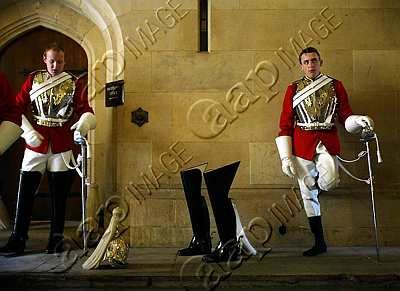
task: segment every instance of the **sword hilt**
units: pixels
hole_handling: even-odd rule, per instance
[[[362,131],[360,135],[360,141],[363,142],[367,142],[372,140],[375,139],[376,136],[375,133],[371,127],[367,126],[366,127],[362,129]]]
[[[377,159],[378,163],[382,163],[383,161],[382,157],[381,156],[378,138],[377,134],[374,131],[372,127],[368,126],[366,126],[366,127],[362,129],[362,131],[360,135],[360,141],[365,143],[375,139],[376,143],[377,151]]]

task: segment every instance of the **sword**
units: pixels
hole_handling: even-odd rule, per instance
[[[86,211],[87,189],[88,181],[87,172],[87,142],[85,138],[80,136],[74,137],[75,143],[79,144],[81,147],[81,158],[82,156],[81,163],[81,193],[82,215],[82,224],[83,244],[83,253],[86,253],[87,249],[87,234],[86,215]]]
[[[370,127],[366,127],[361,131],[360,141],[365,143],[366,148],[369,176],[368,183],[369,181],[371,195],[372,213],[375,235],[375,243],[377,260],[379,263],[380,259],[379,247],[378,226],[375,203],[374,190],[374,182],[372,168],[370,149],[369,142],[375,139],[377,145],[377,149],[378,163],[381,163],[382,161],[380,154],[378,140],[375,132]]]
[[[62,158],[65,164],[69,169],[76,170],[78,174],[81,178],[81,194],[82,216],[82,223],[83,245],[83,252],[82,256],[86,255],[87,251],[87,239],[88,233],[86,223],[86,210],[87,190],[87,186],[91,184],[87,175],[87,159],[89,158],[88,143],[85,137],[81,136],[79,132],[75,131],[74,134],[74,140],[75,144],[81,145],[81,153],[78,157],[78,162],[76,162],[73,155],[71,155],[71,160],[67,159],[62,153]],[[70,161],[71,162],[73,166],[70,165]]]

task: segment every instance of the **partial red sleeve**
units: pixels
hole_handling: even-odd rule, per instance
[[[0,73],[0,121],[9,121],[14,123],[20,126],[21,124],[21,113],[16,105],[15,100],[15,94],[10,84],[5,75]]]
[[[83,113],[88,112],[94,113],[93,110],[89,104],[88,99],[88,89],[87,78],[80,78],[75,81],[76,87],[76,88],[73,100],[74,104],[74,110],[79,117],[83,114]]]
[[[286,91],[283,103],[279,126],[280,130],[278,134],[280,136],[293,136],[294,124],[294,118],[293,101],[293,97],[296,91],[296,85],[292,84],[290,85],[289,85]]]
[[[340,123],[344,124],[345,120],[351,115],[353,114],[351,107],[348,100],[348,96],[346,91],[341,81],[336,80],[335,83],[335,88],[338,100],[338,105],[339,107],[337,113],[338,111],[338,119]]]
[[[32,87],[33,79],[34,75],[30,74],[23,84],[15,99],[16,105],[18,109],[21,113],[25,112],[31,102],[29,93]]]

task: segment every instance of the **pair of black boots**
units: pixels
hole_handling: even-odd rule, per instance
[[[203,255],[203,261],[208,262],[214,262],[235,261],[240,259],[241,252],[239,243],[236,237],[236,218],[233,206],[228,196],[229,191],[240,163],[239,161],[214,170],[203,172],[198,168],[187,169],[181,172],[181,177],[193,231],[193,237],[188,247],[178,251],[178,256],[186,256]],[[208,209],[205,199],[201,194],[202,175],[204,178],[218,231],[220,242],[215,250],[211,253],[212,247],[210,233],[210,221]]]
[[[13,231],[6,245],[0,248],[0,254],[7,255],[20,255],[24,253],[26,241],[28,238],[28,234],[33,208],[34,197],[40,184],[42,174],[38,172],[21,171],[19,185],[15,218]],[[49,187],[51,199],[51,223],[49,239],[46,250],[47,254],[63,252],[63,237],[65,218],[66,199],[70,191],[73,179],[73,173],[70,171],[62,172],[48,172]]]

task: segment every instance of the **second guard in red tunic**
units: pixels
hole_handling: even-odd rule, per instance
[[[337,121],[344,125],[349,132],[355,133],[368,126],[373,127],[373,120],[367,116],[353,115],[345,88],[341,82],[321,73],[320,68],[322,60],[318,51],[312,47],[307,47],[300,53],[299,60],[304,77],[288,86],[284,99],[280,120],[280,130],[276,142],[282,163],[282,170],[286,175],[297,179],[301,193],[305,210],[315,241],[314,246],[302,254],[306,256],[314,256],[326,252],[327,248],[324,238],[321,217],[321,211],[318,196],[321,190],[327,191],[336,187],[339,182],[338,161],[336,156],[340,153],[340,144],[335,123]]]

